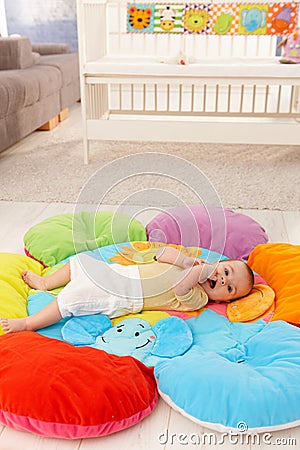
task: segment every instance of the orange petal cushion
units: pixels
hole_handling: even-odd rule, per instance
[[[259,244],[249,255],[248,263],[253,270],[257,272],[262,276],[275,292],[275,312],[272,321],[277,320],[284,320],[296,325],[300,325],[300,246],[282,243],[276,244]]]

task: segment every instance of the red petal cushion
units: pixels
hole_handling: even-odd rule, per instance
[[[42,336],[33,332],[23,332],[0,336],[0,421],[4,424],[20,430],[30,431],[41,435],[74,439],[106,435],[133,425],[151,413],[157,402],[157,391],[153,371],[132,357],[121,357],[88,347],[75,347],[64,342]]]

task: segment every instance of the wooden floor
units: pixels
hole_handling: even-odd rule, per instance
[[[152,414],[134,427],[110,436],[95,439],[69,440],[46,438],[0,426],[0,450],[105,450],[156,450],[195,449],[210,449],[214,448],[236,450],[295,449],[300,449],[300,427],[288,430],[273,433],[269,441],[264,442],[267,438],[263,435],[243,435],[239,438],[232,436],[225,437],[224,442],[221,444],[221,435],[204,428],[185,418],[170,408],[161,400]],[[23,236],[29,227],[52,215],[73,211],[74,205],[57,203],[53,204],[41,203],[5,202],[0,200],[0,251],[4,252],[23,253]],[[287,211],[283,212],[278,211],[238,210],[252,217],[265,227],[271,242],[287,242],[300,245],[300,212]],[[145,224],[154,216],[152,211],[146,212],[137,217]],[[35,137],[33,135],[12,151],[16,152],[23,145],[29,145]],[[101,209],[113,209],[108,206]],[[210,438],[204,434],[210,432]],[[40,133],[36,139],[41,139]]]

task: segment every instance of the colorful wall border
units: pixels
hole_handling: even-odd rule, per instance
[[[282,36],[290,34],[296,29],[299,10],[299,2],[280,2],[276,3],[193,3],[186,4],[174,3],[127,3],[127,33],[153,33],[202,34],[231,35],[273,35]]]

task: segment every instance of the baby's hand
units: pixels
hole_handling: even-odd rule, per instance
[[[202,284],[206,281],[214,276],[216,272],[218,264],[218,262],[209,263],[209,262],[202,260],[200,260],[200,265],[201,263],[202,269],[199,278],[199,283]]]
[[[201,264],[205,260],[196,258],[185,256],[184,255],[183,265],[182,265],[184,269],[187,269]]]

